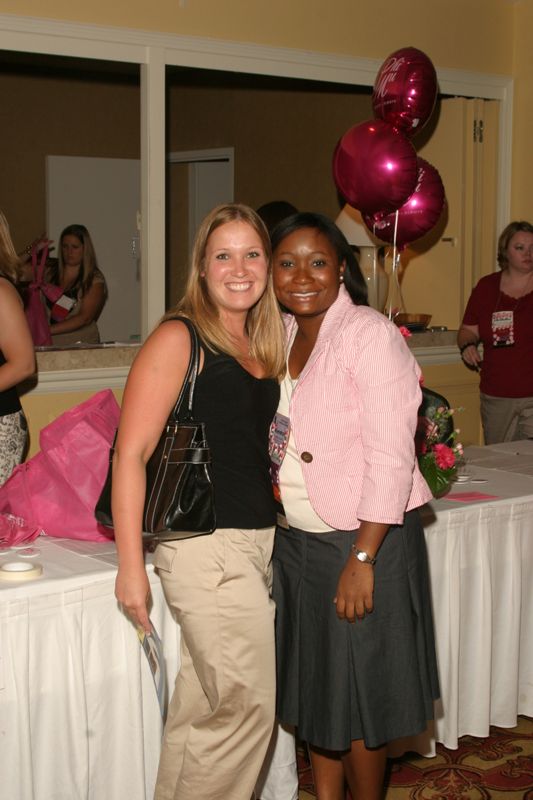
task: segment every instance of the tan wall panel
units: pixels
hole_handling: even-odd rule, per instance
[[[451,407],[455,409],[454,420],[455,427],[459,430],[458,440],[465,446],[483,444],[480,413],[479,408],[479,377],[477,373],[469,370],[461,363],[456,364],[428,365],[423,367],[424,384],[429,388],[443,395],[449,402]]]
[[[234,146],[235,150],[235,199],[256,208],[266,202],[278,199],[288,200],[301,210],[315,210],[335,217],[340,209],[330,167],[335,144],[350,126],[373,116],[369,94],[346,93],[329,86],[327,91],[304,91],[304,84],[292,81],[266,87],[263,81],[258,88],[194,86],[185,88],[174,86],[169,93],[169,149],[173,151]]]
[[[2,100],[2,117],[0,127],[0,207],[8,218],[16,248],[21,249],[46,228],[46,155],[66,155],[135,158],[140,157],[140,104],[138,86],[96,77],[75,79],[64,77],[43,75],[36,69],[30,74],[13,74],[8,71],[0,71],[0,96]]]
[[[533,49],[531,43],[531,33],[533,29],[533,0],[527,0],[516,5],[514,52],[514,65],[513,72],[515,80],[514,91],[513,163],[512,175],[511,219],[526,219],[533,223],[533,203],[531,187],[533,171],[533,59]]]

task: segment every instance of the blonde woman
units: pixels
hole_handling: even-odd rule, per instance
[[[12,242],[7,221],[4,215],[0,210],[0,485],[6,481],[15,467],[22,459],[27,440],[27,425],[20,403],[16,386],[25,378],[35,372],[35,357],[32,339],[23,309],[22,301],[15,287],[20,278],[20,263]]]
[[[273,729],[275,692],[274,606],[269,593],[271,556],[276,513],[269,473],[268,432],[279,399],[279,379],[284,367],[284,333],[272,286],[270,245],[267,230],[253,209],[234,204],[216,207],[200,225],[193,251],[191,271],[184,298],[149,337],[132,366],[125,391],[115,454],[113,484],[113,515],[119,560],[116,596],[135,624],[150,631],[148,608],[150,587],[144,565],[141,537],[141,522],[145,492],[145,465],[154,449],[183,382],[190,355],[190,337],[184,323],[172,318],[179,314],[190,318],[196,327],[201,343],[200,373],[195,388],[194,417],[204,422],[211,451],[217,527],[212,535],[159,545],[154,556],[167,600],[181,628],[181,667],[169,709],[155,795],[156,800],[250,799]]]
[[[105,279],[98,266],[96,255],[90,234],[84,225],[74,224],[66,227],[62,232],[60,237],[58,266],[48,276],[49,282],[59,285],[64,291],[62,301],[51,309],[50,327],[53,345],[67,345],[77,343],[98,343],[100,339],[97,322],[107,299],[107,291]]]

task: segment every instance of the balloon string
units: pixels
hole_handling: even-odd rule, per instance
[[[394,231],[393,240],[393,272],[397,267],[397,232],[399,216],[399,212],[400,211],[396,210],[395,215]]]

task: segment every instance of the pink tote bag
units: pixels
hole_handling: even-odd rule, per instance
[[[94,516],[94,509],[107,475],[109,452],[118,422],[120,410],[111,390],[104,390],[94,395],[86,401],[65,412],[43,429],[40,434],[41,451],[27,462],[17,467],[10,478],[0,489],[0,511],[23,517],[31,524],[38,526],[49,536],[98,541],[109,540],[105,528],[97,523]]]

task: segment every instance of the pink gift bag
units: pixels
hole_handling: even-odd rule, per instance
[[[27,462],[17,467],[10,478],[0,489],[0,511],[23,517],[30,523],[39,526],[49,536],[99,541],[108,540],[107,529],[97,523],[94,516],[94,508],[107,475],[109,452],[118,422],[120,410],[111,390],[104,390],[94,395],[86,401],[65,412],[43,429],[40,434],[41,451]]]

